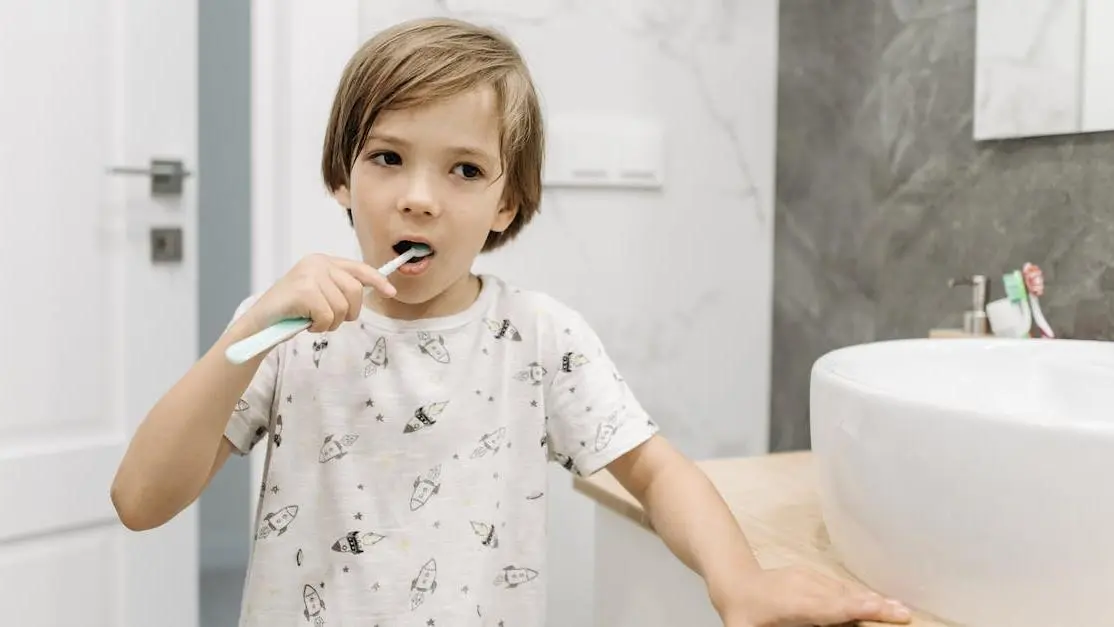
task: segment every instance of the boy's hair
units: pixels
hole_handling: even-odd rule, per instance
[[[378,115],[384,110],[395,110],[428,103],[486,85],[494,89],[500,111],[501,166],[506,179],[503,200],[518,212],[504,233],[490,232],[482,251],[494,250],[514,238],[538,211],[541,194],[541,176],[544,154],[543,121],[538,97],[527,68],[516,46],[505,36],[492,29],[450,18],[426,18],[402,22],[372,37],[354,54],[342,74],[326,130],[322,160],[322,172],[326,185],[332,193],[342,186],[350,188],[350,173]]]

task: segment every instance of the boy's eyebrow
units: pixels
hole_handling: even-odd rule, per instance
[[[488,151],[479,148],[468,146],[453,146],[446,149],[450,154],[459,155],[469,155],[492,161],[498,162],[500,160]],[[373,132],[368,135],[368,142],[373,140],[396,145],[403,147],[409,147],[410,143],[403,139],[393,135]]]
[[[450,153],[455,155],[472,156],[487,160],[498,161],[496,157],[487,151],[477,148],[462,146],[457,147],[451,147],[449,150]]]
[[[376,140],[408,147],[409,143],[403,139],[392,135],[380,133],[372,132],[367,137],[367,141]]]

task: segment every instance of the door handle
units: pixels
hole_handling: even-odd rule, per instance
[[[151,194],[155,196],[170,196],[181,195],[183,188],[183,180],[192,174],[185,169],[181,160],[171,159],[152,159],[148,168],[121,166],[112,167],[108,169],[109,174],[122,175],[137,175],[149,177],[151,182]]]

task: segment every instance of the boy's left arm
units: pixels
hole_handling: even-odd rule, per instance
[[[677,558],[705,580],[711,602],[727,627],[783,627],[839,624],[857,620],[870,620],[894,623],[908,623],[911,617],[904,607],[864,588],[853,588],[804,568],[764,569],[758,563],[746,538],[723,499],[704,473],[661,436],[656,435],[610,463],[606,468],[644,507],[654,530]]]

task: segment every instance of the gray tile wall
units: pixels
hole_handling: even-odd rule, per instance
[[[947,287],[947,278],[985,273],[994,280],[992,299],[1002,296],[1000,276],[1029,260],[1044,269],[1046,285],[1043,309],[1057,333],[1068,337],[1111,339],[1114,329],[1114,134],[1095,134],[977,143],[971,139],[974,83],[975,14],[973,0],[781,0],[780,9],[777,163],[771,421],[771,451],[809,448],[808,401],[810,367],[818,356],[837,347],[875,340],[926,336],[931,328],[961,326],[961,313],[970,301],[969,290]]]

